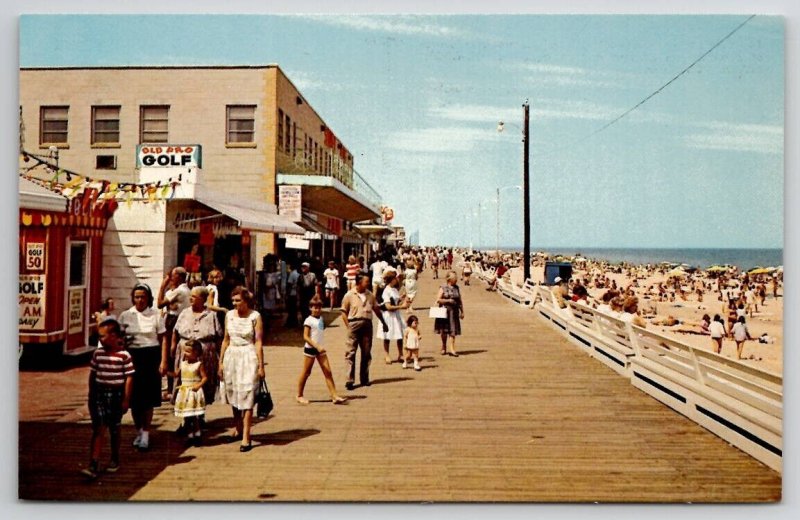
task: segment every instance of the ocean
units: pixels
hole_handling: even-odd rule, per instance
[[[655,264],[663,262],[671,262],[685,264],[696,267],[707,268],[713,265],[723,265],[727,264],[737,266],[742,272],[756,267],[775,267],[783,265],[783,249],[736,249],[732,248],[718,249],[703,249],[697,248],[679,249],[637,249],[615,248],[569,248],[557,247],[555,248],[532,248],[531,253],[543,251],[552,256],[558,255],[571,256],[579,255],[592,259],[605,260],[613,263],[626,262],[634,264]],[[520,247],[500,248],[505,251],[523,251]]]

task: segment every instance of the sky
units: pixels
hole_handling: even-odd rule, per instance
[[[522,103],[530,102],[531,247],[728,248],[783,248],[784,128],[784,19],[778,16],[718,15],[340,15],[158,15],[148,16],[25,16],[20,19],[20,66],[207,65],[278,64],[355,157],[355,168],[395,211],[395,221],[425,244],[521,247],[523,242],[522,201]],[[506,122],[503,133],[497,131],[498,121]]]

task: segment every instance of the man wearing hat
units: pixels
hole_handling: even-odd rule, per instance
[[[304,322],[306,318],[310,315],[310,309],[309,304],[311,299],[317,294],[318,288],[318,282],[315,274],[311,271],[309,262],[303,262],[301,265],[301,270],[298,285],[300,310],[302,318],[301,322]]]

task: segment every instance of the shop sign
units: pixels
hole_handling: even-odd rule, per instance
[[[19,330],[39,330],[44,329],[46,305],[46,278],[44,274],[26,275],[19,275]]]
[[[279,192],[278,213],[291,219],[295,222],[300,222],[302,219],[302,187],[298,185],[280,185]]]
[[[136,168],[150,167],[159,168],[192,167],[201,168],[201,145],[137,145],[136,153],[137,157]]]
[[[25,263],[25,269],[29,271],[45,271],[45,244],[42,242],[29,242],[26,244]]]
[[[196,233],[201,232],[203,223],[210,225],[214,236],[216,237],[228,235],[235,235],[241,233],[237,224],[230,219],[222,216],[215,218],[208,218],[215,216],[211,213],[206,211],[178,211],[175,216],[172,222],[172,231],[187,232]]]
[[[71,334],[81,332],[83,329],[84,315],[84,289],[70,289],[68,296],[68,333]]]
[[[327,217],[327,230],[333,234],[337,236],[342,236],[342,226],[343,222],[342,219],[331,217]]]
[[[300,235],[286,234],[284,236],[286,241],[285,246],[288,249],[295,249],[308,250],[309,248],[310,242],[304,238],[304,235]]]

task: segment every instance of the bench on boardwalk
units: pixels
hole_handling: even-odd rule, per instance
[[[564,309],[560,308],[557,301],[550,288],[546,286],[537,286],[535,292],[534,302],[533,306],[539,315],[549,324],[559,332],[566,334],[568,321],[572,318],[569,308]]]
[[[507,275],[497,282],[497,290],[505,297],[517,303],[525,306],[529,306],[531,302],[531,295],[523,290],[520,286],[516,285]]]
[[[529,278],[524,281],[524,282],[520,290],[527,295],[529,299],[528,307],[533,308],[536,302],[537,298],[538,284]]]
[[[709,430],[776,471],[781,472],[782,450],[782,377],[708,351],[692,347],[653,331],[632,325],[632,342],[636,355],[632,358],[631,379],[633,385]]]
[[[496,269],[495,267],[491,267],[483,269],[476,263],[474,271],[477,275],[479,279],[488,284],[490,284],[494,281]]]
[[[630,338],[628,324],[620,319],[592,308],[582,303],[569,301],[567,304],[571,312],[573,319],[567,323],[567,334],[570,341],[586,350],[589,354],[616,372],[626,377],[630,377],[631,360],[635,354]]]

